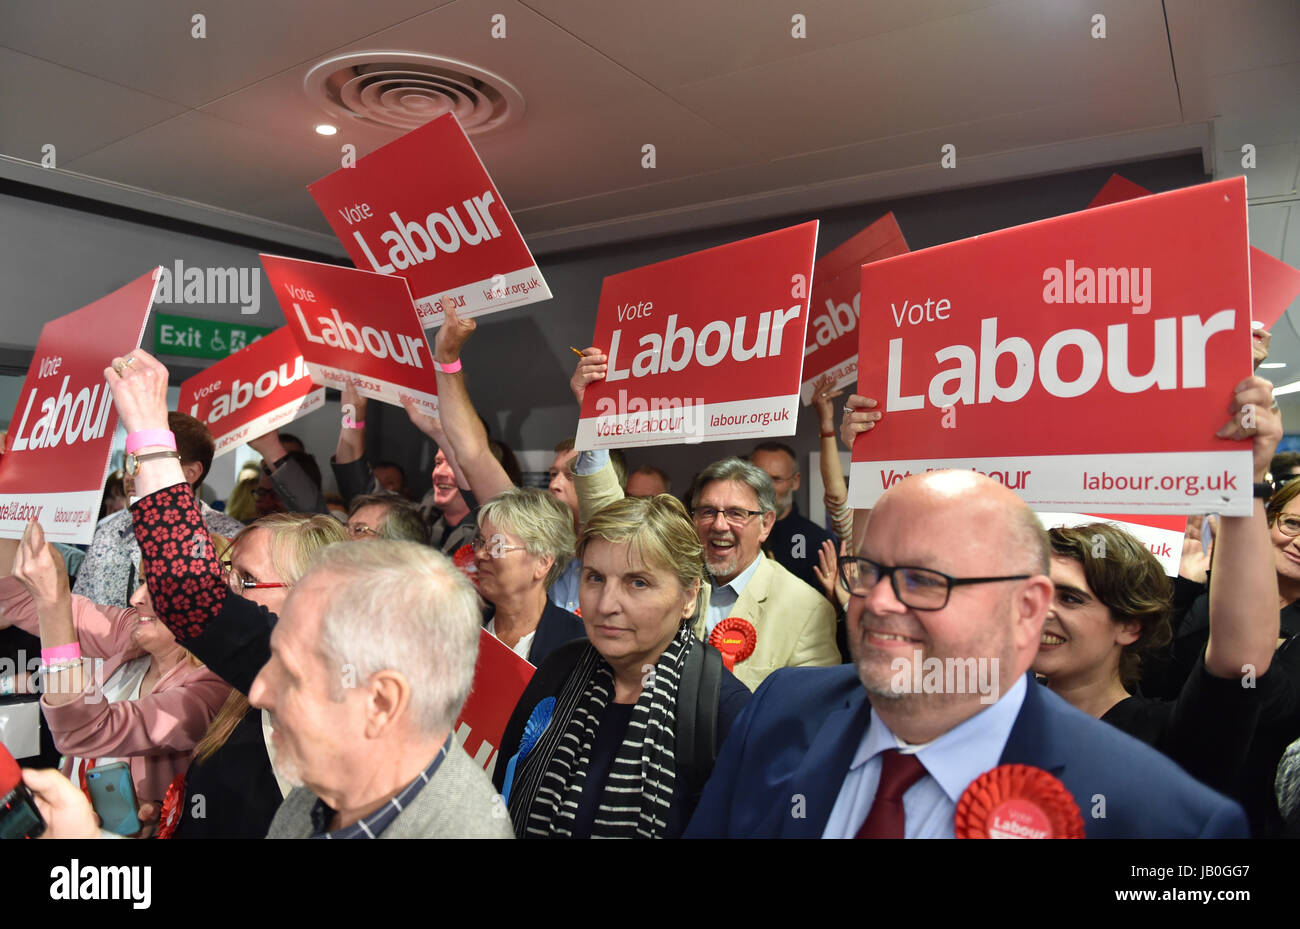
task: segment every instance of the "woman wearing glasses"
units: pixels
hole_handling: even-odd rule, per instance
[[[134,592],[129,609],[100,605],[70,593],[67,574],[58,551],[46,541],[40,526],[33,520],[21,541],[0,540],[0,629],[14,625],[41,637],[43,685],[41,708],[58,750],[64,754],[63,773],[84,789],[88,770],[115,761],[128,762],[138,804],[158,809],[172,780],[189,767],[191,753],[231,688],[178,642],[164,624],[157,622],[147,588],[143,584]],[[102,668],[94,674],[82,658],[103,658]]]
[[[131,507],[133,526],[142,556],[141,570],[159,619],[177,640],[243,696],[270,655],[271,627],[293,584],[324,546],[347,538],[345,528],[331,516],[269,515],[240,531],[224,563],[220,558],[201,519],[191,486],[185,482],[167,425],[167,369],[145,351],[138,350],[114,360],[105,373],[128,438],[139,500]],[[250,751],[212,773],[212,754],[194,770],[208,776],[215,797],[194,787],[190,795],[205,794],[202,816],[185,802],[181,785],[173,785],[171,806],[192,817],[185,830],[248,834],[264,808],[252,798],[268,796],[269,765],[261,766],[261,714],[238,711],[233,705],[223,713],[222,728],[231,727],[225,740]],[[165,802],[163,830],[171,826]]]
[[[485,628],[522,658],[537,666],[562,644],[586,636],[581,619],[548,600],[547,588],[564,572],[573,556],[575,541],[570,511],[552,495],[538,488],[513,488],[497,495],[479,509],[477,533],[472,541],[478,590],[488,605],[485,611]]]
[[[194,760],[183,785],[177,785],[175,838],[263,838],[289,785],[277,781],[271,762],[270,720],[267,713],[251,708],[246,695],[252,676],[232,662],[234,655],[218,662],[234,688],[194,750]],[[346,539],[346,530],[331,516],[299,514],[272,514],[256,521],[239,533],[220,563],[223,581],[236,596],[226,599],[227,615],[216,617],[214,624],[228,623],[232,632],[243,624],[250,642],[264,629],[269,650],[270,627],[293,586],[327,545]],[[203,816],[196,815],[192,797],[204,797]],[[260,666],[250,669],[254,678]]]
[[[565,645],[542,663],[517,705],[502,739],[502,759],[494,771],[494,783],[505,797],[518,837],[673,838],[681,835],[712,769],[716,753],[751,692],[723,667],[720,653],[697,640],[690,627],[706,577],[702,545],[680,502],[666,494],[648,498],[627,498],[601,509],[587,521],[577,548],[581,561],[579,599],[588,640]]]

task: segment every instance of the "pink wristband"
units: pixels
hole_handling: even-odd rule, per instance
[[[346,428],[357,430],[365,429],[366,425],[364,419],[359,421],[354,421],[351,425],[347,425]]]
[[[41,652],[42,664],[51,665],[63,661],[75,661],[80,660],[82,656],[79,642],[73,642],[47,649],[43,648]]]
[[[462,364],[459,358],[452,362],[445,364],[440,364],[435,361],[434,363],[435,371],[443,373],[456,373],[461,370]]]
[[[169,430],[161,429],[138,430],[129,434],[126,439],[125,451],[129,454],[133,454],[141,448],[152,446],[160,446],[175,450],[176,444],[174,433]]]

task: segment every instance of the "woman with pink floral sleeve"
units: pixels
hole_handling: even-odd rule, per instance
[[[101,605],[71,594],[60,556],[46,541],[38,523],[30,523],[21,541],[0,540],[0,628],[14,625],[41,637],[44,692],[40,705],[57,747],[64,754],[63,773],[79,784],[87,767],[119,760],[128,760],[139,804],[160,804],[172,779],[188,767],[192,751],[230,691],[229,686],[196,660],[155,617],[147,589],[143,583],[133,596],[129,610]],[[103,668],[97,672],[82,658],[103,658]]]

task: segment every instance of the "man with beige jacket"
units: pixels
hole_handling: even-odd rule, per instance
[[[783,667],[832,666],[842,661],[835,640],[835,616],[827,600],[776,561],[763,555],[761,547],[776,521],[776,497],[769,475],[754,465],[735,457],[716,461],[699,474],[691,494],[691,511],[712,583],[703,593],[704,607],[697,612],[693,632],[707,643],[716,626],[723,620],[743,620],[723,628],[751,627],[756,637],[752,654],[734,664],[733,674],[753,690],[772,672]],[[606,452],[583,452],[573,465],[582,523],[598,510],[624,496]]]

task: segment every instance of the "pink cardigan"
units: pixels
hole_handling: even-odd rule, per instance
[[[64,773],[71,774],[71,758],[128,757],[138,802],[160,802],[174,776],[187,770],[193,749],[230,693],[230,687],[209,669],[184,660],[167,672],[149,694],[137,700],[109,703],[98,691],[98,681],[88,681],[84,698],[53,707],[42,697],[42,710],[58,750],[65,754]],[[130,633],[138,621],[136,610],[98,605],[80,596],[72,595],[73,622],[84,656],[104,659],[103,682],[126,661],[146,654],[132,645]],[[14,577],[0,578],[0,613],[9,623],[33,634],[39,634],[37,611],[32,598]]]

